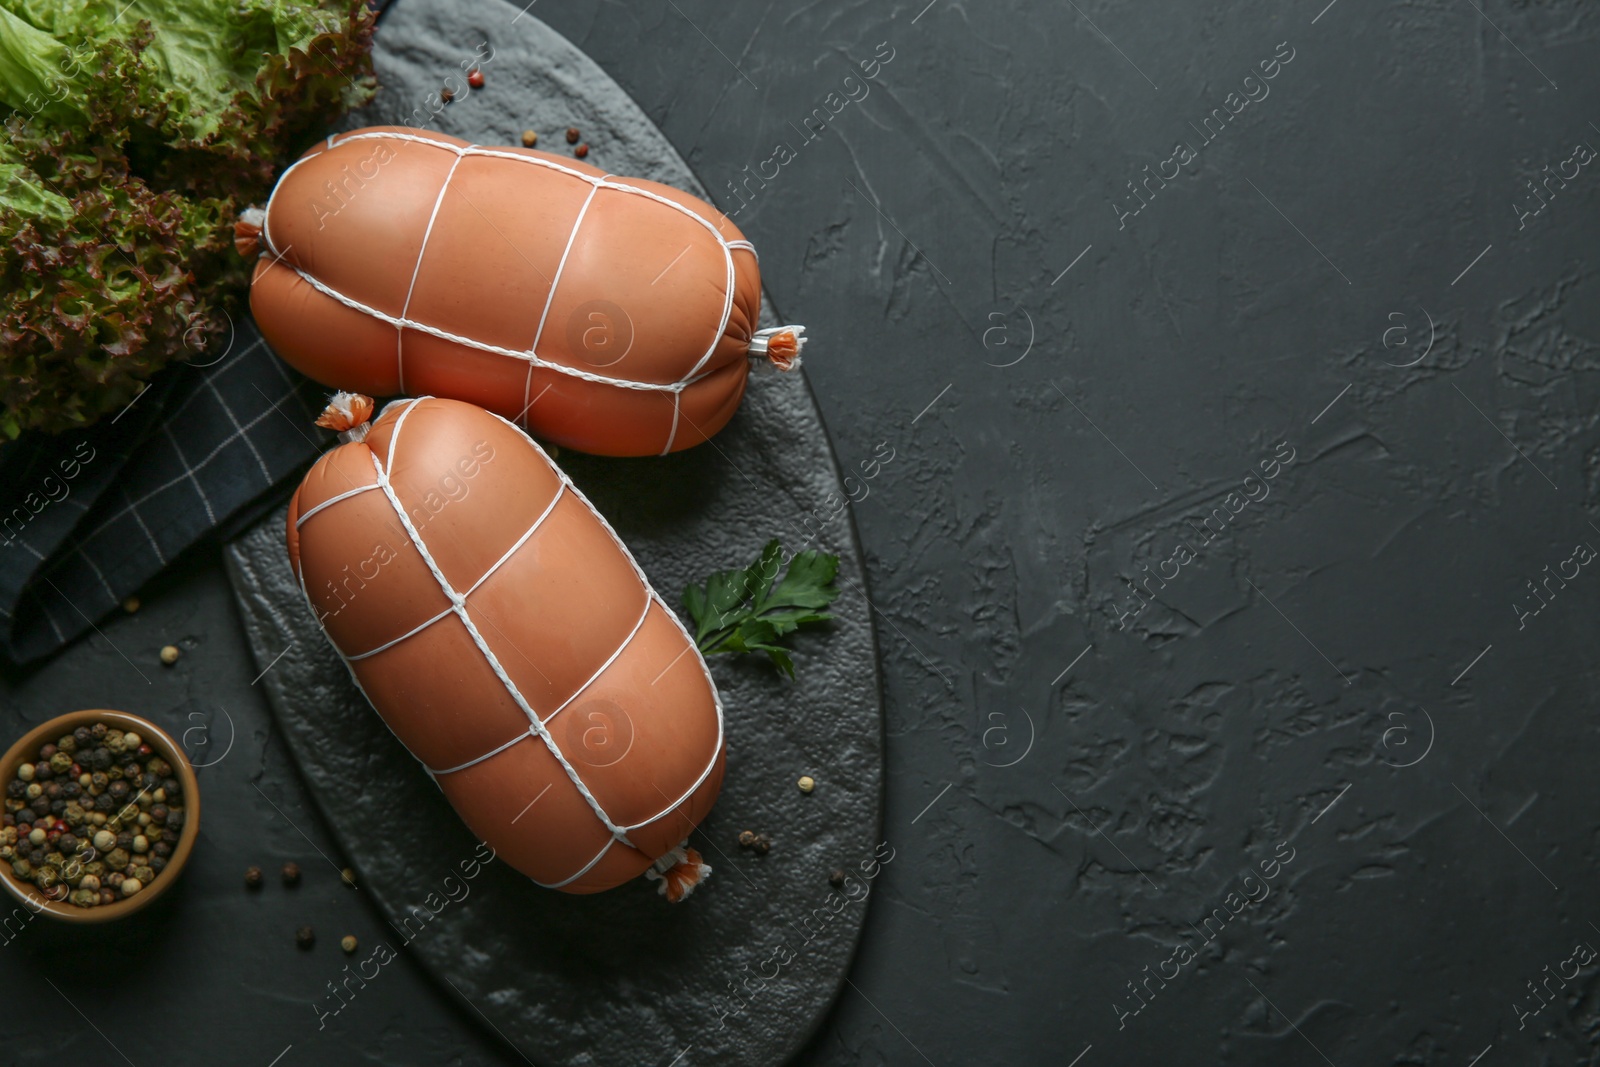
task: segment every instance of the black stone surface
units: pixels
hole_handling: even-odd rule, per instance
[[[1576,3],[1044,4],[612,4],[573,0],[533,8],[619,80],[731,213],[726,183],[788,142],[796,152],[735,219],[762,248],[764,278],[788,315],[812,328],[806,371],[845,465],[887,439],[898,455],[856,507],[881,643],[889,740],[886,836],[898,855],[878,880],[849,986],[798,1065],[1574,1064],[1595,1062],[1600,1004],[1593,965],[1568,964],[1579,940],[1596,946],[1595,605],[1588,566],[1520,629],[1514,606],[1596,532],[1596,199],[1588,166],[1519,230],[1527,180],[1594,132],[1596,11]],[[190,1030],[166,1049],[178,1062],[266,1063],[293,1039],[289,1063],[518,1063],[401,960],[319,1035],[306,1001],[337,968],[288,950],[295,922],[377,922],[355,894],[230,900],[237,866],[268,848],[303,859],[307,847],[249,787],[244,767],[328,850],[280,743],[261,717],[208,780],[230,830],[204,832],[223,872],[191,871],[174,919],[140,944],[155,989],[191,983]],[[18,728],[52,708],[144,693],[178,726],[189,695],[263,713],[214,557],[197,557],[135,617],[103,629],[148,672],[165,634],[204,634],[204,644],[149,689],[101,638],[93,637],[9,691],[3,711]],[[1181,522],[1215,507],[1282,440],[1297,457],[1125,631],[1128,579],[1172,556]],[[1286,40],[1296,57],[1124,230],[1112,204]],[[1295,851],[1262,904],[1244,910],[1163,985],[1151,978],[1140,1015],[1127,984],[1153,973],[1283,840]],[[12,1049],[119,1060],[59,999],[11,1014]],[[81,977],[68,991],[140,1066],[161,1060],[142,1027],[151,1001]],[[41,999],[73,969],[44,954],[36,926],[0,949],[0,993]],[[882,40],[897,50],[869,91],[802,146],[799,125]]]
[[[691,841],[713,866],[713,880],[679,908],[666,904],[645,879],[602,895],[574,896],[541,889],[503,863],[479,865],[474,841],[441,793],[377,717],[320,631],[287,562],[282,509],[230,546],[228,561],[264,689],[318,804],[394,930],[386,949],[412,952],[522,1055],[539,1064],[649,1062],[692,1051],[699,1061],[750,1065],[782,1062],[804,1044],[836,997],[861,930],[873,882],[893,849],[880,849],[883,735],[875,650],[858,546],[846,520],[826,524],[847,502],[815,403],[801,376],[768,370],[754,375],[738,415],[712,445],[662,458],[621,461],[567,454],[559,460],[614,527],[671,605],[689,582],[755,559],[765,541],[778,536],[794,551],[813,529],[841,560],[833,622],[799,642],[798,684],[787,682],[766,662],[711,661],[724,709],[728,764],[722,795]],[[507,143],[519,123],[554,134],[575,124],[608,170],[650,177],[704,195],[679,157],[615,83],[562,37],[516,11],[460,2],[404,6],[388,13],[375,61],[383,88],[371,107],[346,119],[346,127],[401,123],[449,70],[464,91],[460,58],[478,56],[494,92],[464,92],[436,118],[436,128],[481,143]],[[735,843],[744,828],[766,834],[773,851],[760,857]],[[807,796],[795,784],[803,773],[821,784]],[[836,868],[853,875],[836,890],[828,881]],[[341,1002],[331,993],[317,1008],[337,1012]]]

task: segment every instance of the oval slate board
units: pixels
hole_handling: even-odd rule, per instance
[[[714,867],[713,877],[688,902],[669,906],[644,879],[593,897],[542,890],[502,863],[489,863],[470,882],[461,875],[477,844],[442,796],[355,689],[296,590],[284,551],[282,508],[228,546],[228,567],[258,665],[275,715],[323,813],[396,933],[391,949],[410,951],[535,1064],[778,1064],[799,1050],[836,998],[864,922],[870,865],[881,827],[883,739],[876,653],[860,551],[847,516],[836,514],[844,493],[815,403],[801,376],[757,372],[738,416],[711,444],[663,458],[620,460],[563,454],[559,461],[625,540],[654,584],[674,607],[685,584],[714,570],[747,564],[771,536],[798,548],[804,519],[823,531],[816,545],[842,557],[837,619],[797,641],[798,684],[785,681],[764,659],[713,657],[712,670],[726,706],[727,782],[710,817],[691,839]],[[482,143],[513,143],[526,126],[555,139],[569,124],[581,127],[595,163],[621,174],[647,177],[706,195],[676,151],[616,84],[563,37],[509,5],[434,1],[396,6],[385,17],[376,43],[380,96],[345,125],[423,125]],[[463,94],[434,120],[423,102],[477,53],[490,87]],[[738,848],[734,838],[746,827],[767,833],[774,845],[766,857]],[[848,902],[827,883],[834,867],[856,871]],[[794,782],[804,772],[819,780],[814,794],[800,795]]]

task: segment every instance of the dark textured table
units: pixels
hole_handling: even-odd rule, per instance
[[[887,836],[898,856],[879,880],[850,984],[801,1064],[1575,1064],[1600,1056],[1600,912],[1589,892],[1598,857],[1592,545],[1600,546],[1595,167],[1597,10],[1574,2],[1382,5],[1360,0],[1265,6],[962,4],[621,5],[578,1],[534,10],[608,69],[651,115],[762,250],[765,281],[788,315],[812,328],[806,368],[845,465],[887,440],[898,455],[855,509],[879,631],[889,729]],[[0,946],[10,1062],[129,1062],[262,1064],[349,1064],[506,1064],[523,1062],[401,959],[319,1034],[304,989],[339,976],[327,953],[296,954],[293,926],[376,936],[374,912],[328,877],[246,898],[232,872],[329,847],[258,697],[216,553],[200,552],[149,594],[146,607],[11,687],[2,710],[11,729],[61,705],[144,705],[238,738],[206,780],[209,873],[193,870],[145,933],[25,930]],[[51,952],[72,943],[108,952],[117,974],[103,978]],[[189,654],[172,672],[155,666],[156,648],[182,636]]]

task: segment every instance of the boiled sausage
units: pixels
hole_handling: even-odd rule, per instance
[[[752,356],[765,356],[785,370],[797,361],[803,332],[798,326],[758,332],[760,281],[755,249],[725,217],[696,197],[652,181],[614,177],[588,164],[527,148],[477,146],[447,135],[398,127],[375,127],[327,138],[284,172],[263,212],[252,209],[235,228],[241,252],[261,251],[251,287],[251,309],[268,344],[300,371],[332,387],[378,396],[430,394],[473,402],[521,424],[540,438],[587,452],[611,455],[665,454],[704,441],[728,423],[743,396]]]
[[[397,737],[426,768],[469,827],[509,863],[541,884],[579,894],[607,889],[685,853],[673,851],[706,814],[718,794],[724,770],[723,718],[715,687],[694,643],[601,516],[527,435],[504,419],[464,402],[430,398],[394,402],[371,427],[357,426],[371,409],[365,397],[329,409],[350,440],[325,454],[309,471],[290,503],[287,526],[288,555],[313,611],[362,690]],[[669,895],[694,881],[681,862],[663,886]]]

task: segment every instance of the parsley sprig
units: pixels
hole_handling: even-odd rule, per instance
[[[835,580],[839,565],[838,556],[815,551],[795,553],[780,581],[783,553],[778,539],[768,542],[757,559],[750,567],[712,573],[702,585],[691,584],[684,589],[683,601],[696,626],[696,644],[703,654],[765,652],[777,668],[794,679],[794,666],[788,650],[779,642],[802,626],[823,622],[834,617],[823,610],[840,595]]]

